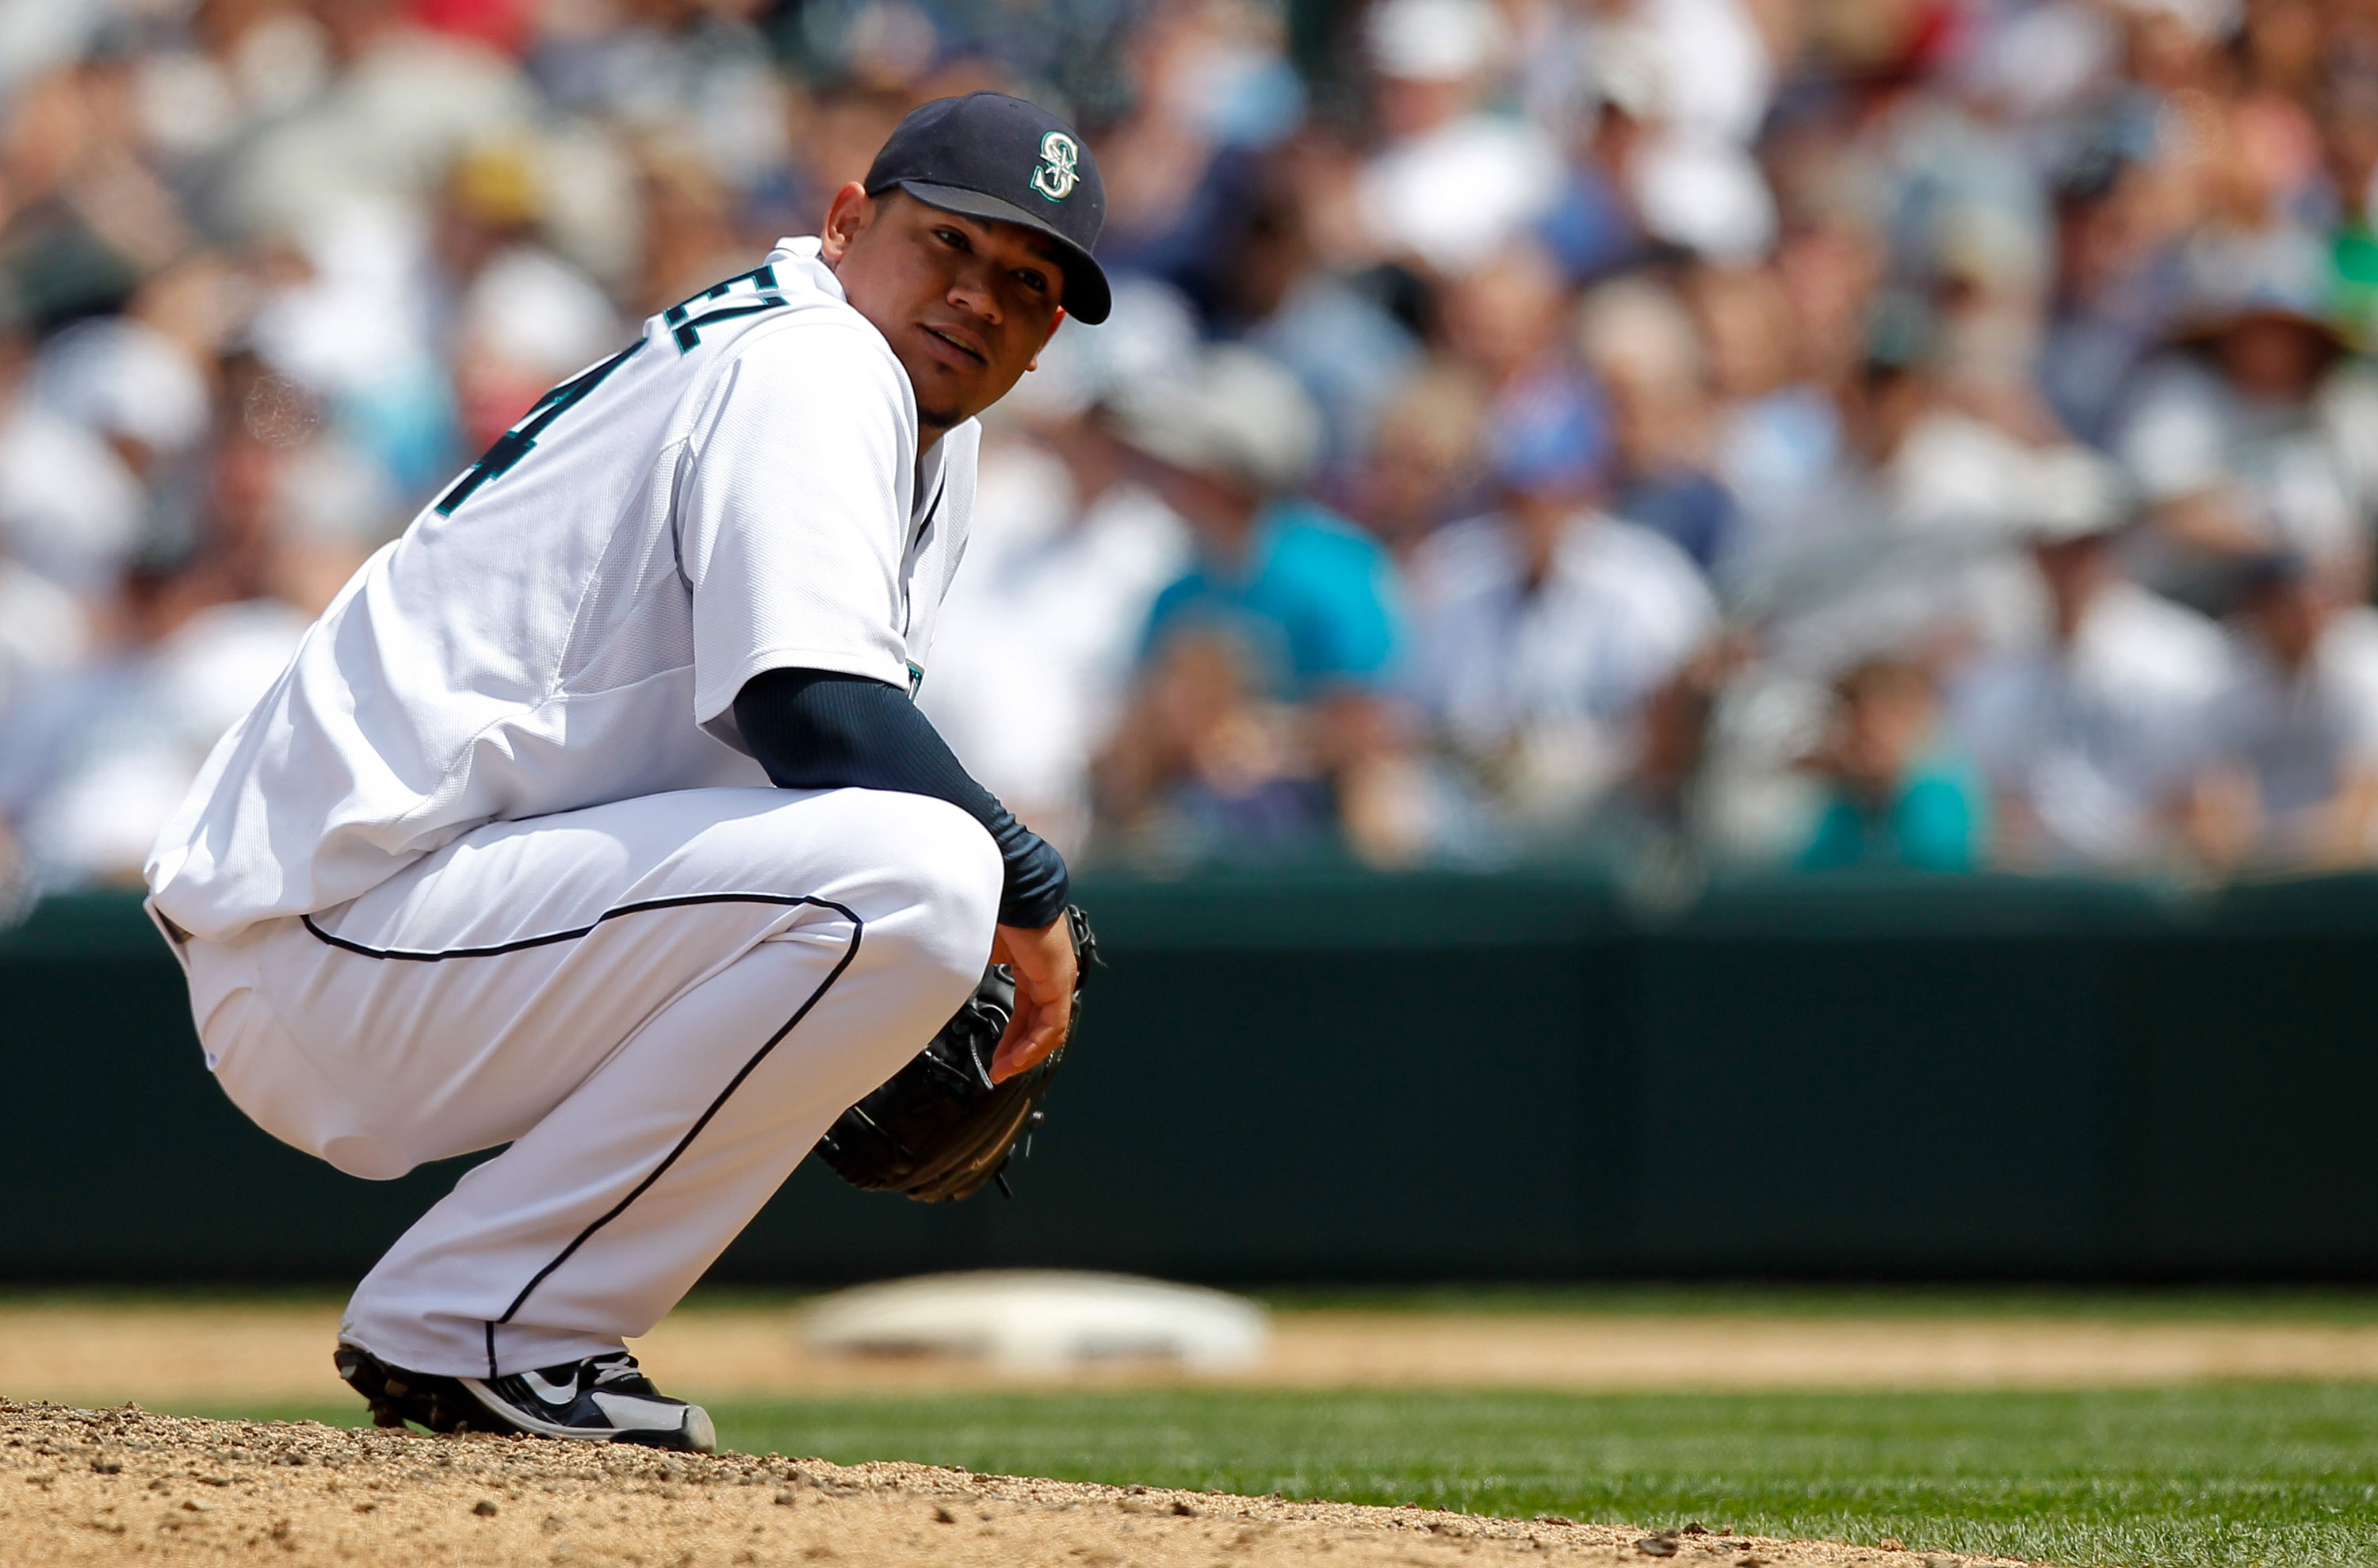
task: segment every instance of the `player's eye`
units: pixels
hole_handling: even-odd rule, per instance
[[[1045,274],[1032,269],[1019,269],[1014,274],[1025,287],[1039,295],[1048,293],[1049,284]]]
[[[936,228],[933,232],[937,239],[955,249],[965,250],[970,248],[967,236],[962,232],[947,226]]]

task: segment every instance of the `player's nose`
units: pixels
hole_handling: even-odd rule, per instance
[[[991,325],[997,325],[1001,319],[997,293],[986,268],[968,268],[960,271],[953,280],[945,296],[949,304]]]

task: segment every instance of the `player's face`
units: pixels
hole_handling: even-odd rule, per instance
[[[871,199],[854,183],[836,194],[822,237],[823,259],[835,269],[849,303],[882,332],[909,376],[922,422],[933,435],[971,416],[998,400],[1030,368],[1061,321],[1063,278],[1057,246],[1031,229],[944,211],[898,193]]]

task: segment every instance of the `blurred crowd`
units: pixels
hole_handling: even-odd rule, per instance
[[[126,881],[213,740],[253,702],[352,570],[553,384],[616,348],[641,320],[804,233],[914,103],[981,87],[1024,93],[1075,117],[1105,174],[1113,319],[1063,328],[1039,368],[988,417],[975,531],[919,698],[977,777],[1080,862],[1166,874],[1213,865],[1592,866],[1655,896],[1736,869],[2017,869],[2194,877],[2354,865],[2378,857],[2378,0],[0,0],[0,881],[22,893]]]

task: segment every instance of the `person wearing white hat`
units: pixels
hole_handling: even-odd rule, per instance
[[[2151,508],[2140,568],[2146,581],[2214,609],[2221,609],[2240,563],[2273,550],[2300,555],[2349,596],[2366,585],[2371,554],[2371,518],[2378,510],[2378,385],[2348,357],[2351,345],[2328,314],[2327,247],[2308,233],[2286,230],[2264,234],[2202,236],[2186,255],[2193,292],[2165,355],[2141,370],[2114,424],[2111,445]]]

